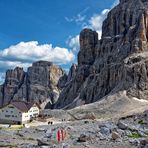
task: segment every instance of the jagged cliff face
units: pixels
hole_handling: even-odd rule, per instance
[[[120,0],[120,4],[110,11],[106,19],[103,24],[102,31],[102,39],[98,41],[98,37],[97,33],[89,29],[84,29],[80,34],[80,51],[78,55],[78,65],[75,69],[75,73],[67,83],[61,93],[57,103],[56,102],[55,108],[71,108],[83,104],[94,102],[99,100],[105,96],[120,91],[125,90],[126,94],[129,98],[131,97],[135,97],[139,99],[148,99],[148,0]]]
[[[36,101],[40,103],[41,107],[44,108],[49,101],[50,103],[48,104],[52,104],[56,102],[59,96],[60,90],[58,86],[58,82],[60,78],[64,75],[64,71],[60,68],[58,66],[54,65],[50,62],[42,61],[37,62],[33,63],[32,67],[28,68],[27,72],[24,72],[23,69],[18,67],[13,70],[8,70],[6,73],[6,78],[4,84],[0,87],[1,91],[0,96],[0,104],[1,106],[7,104],[12,100]]]

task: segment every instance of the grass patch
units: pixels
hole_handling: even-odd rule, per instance
[[[14,148],[16,146],[10,145],[0,145],[0,147],[4,148],[5,147],[10,148]]]
[[[146,123],[142,120],[141,120],[137,123],[140,124],[144,124]]]
[[[18,126],[16,127],[10,127],[8,128],[4,127],[0,127],[0,130],[20,130],[24,127],[22,126]]]
[[[141,135],[137,132],[132,132],[132,134],[127,136],[130,138],[140,138],[145,137]]]

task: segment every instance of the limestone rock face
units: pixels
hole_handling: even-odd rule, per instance
[[[89,29],[84,29],[80,34],[80,51],[78,55],[78,65],[75,74],[65,88],[63,88],[59,98],[54,108],[72,108],[79,105],[84,104],[95,102],[112,93],[115,93],[121,90],[125,90],[126,94],[129,98],[134,97],[140,99],[148,99],[148,0],[120,0],[120,4],[118,5],[109,12],[106,19],[103,23],[102,32],[102,36],[101,40],[98,40],[98,36],[96,32]]]
[[[0,102],[0,106],[2,106],[3,102],[3,86],[1,84],[0,89],[0,99],[1,97]]]
[[[2,100],[4,101],[2,101],[4,105],[11,101],[11,99],[12,99],[14,95],[18,90],[21,86],[24,80],[25,74],[25,73],[22,68],[17,67],[13,70],[8,70],[6,73],[6,77],[5,82],[3,86],[3,98]]]
[[[69,72],[67,80],[68,82],[72,80],[73,76],[74,78],[76,74],[77,65],[75,64],[73,64],[70,69]]]
[[[1,91],[0,95],[1,105],[5,105],[5,104],[9,103],[9,101],[13,100],[36,101],[40,103],[42,108],[44,108],[49,101],[53,105],[57,100],[59,96],[60,90],[58,86],[59,79],[64,75],[64,71],[62,69],[55,65],[50,62],[44,61],[40,61],[33,63],[33,65],[32,66],[28,68],[27,72],[24,72],[22,68],[18,68],[18,67],[13,70],[8,70],[6,73],[6,79],[4,84],[0,87]]]
[[[80,34],[80,51],[78,55],[78,63],[79,65],[84,64],[92,64],[94,61],[96,55],[95,52],[95,47],[98,41],[98,34],[96,32],[89,29],[84,29]]]

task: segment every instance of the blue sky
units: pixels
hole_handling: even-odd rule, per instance
[[[101,30],[101,25],[103,20],[106,16],[109,10],[117,1],[113,0],[102,0],[104,1],[96,0],[0,0],[0,19],[1,17],[0,26],[0,76],[1,74],[0,82],[3,78],[4,73],[7,68],[13,68],[16,66],[21,66],[27,68],[32,62],[40,59],[53,61],[53,62],[62,66],[63,68],[68,69],[72,62],[76,62],[76,55],[79,49],[78,40],[80,31],[85,27],[89,27],[95,30],[97,30],[100,34]],[[47,56],[48,52],[50,54]]]

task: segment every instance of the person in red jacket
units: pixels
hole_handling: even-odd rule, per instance
[[[60,142],[61,137],[60,134],[60,130],[58,130],[57,135],[58,142]]]
[[[65,133],[64,129],[61,129],[62,141],[64,141],[65,137]]]

